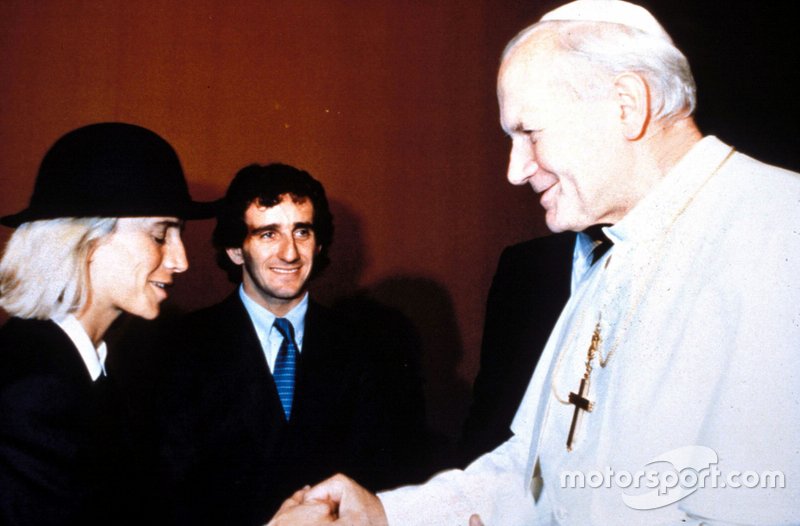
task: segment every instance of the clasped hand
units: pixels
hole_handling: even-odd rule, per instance
[[[298,491],[283,503],[280,509],[267,526],[312,526],[328,524],[354,526],[388,526],[382,504],[377,497],[344,475],[336,475],[311,488],[307,487]]]
[[[330,524],[344,526],[388,526],[387,518],[382,504],[379,498],[346,476],[339,474],[324,481],[312,488],[307,487],[300,490],[286,500],[267,526],[312,526]],[[477,514],[469,518],[469,526],[484,526]]]

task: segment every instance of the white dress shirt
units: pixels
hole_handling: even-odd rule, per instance
[[[107,347],[105,342],[101,341],[99,346],[95,347],[90,338],[83,327],[74,315],[70,314],[62,318],[51,320],[55,323],[65,332],[77,349],[93,381],[97,380],[101,375],[106,376],[105,366],[105,362],[107,355]]]
[[[275,363],[283,340],[281,333],[273,326],[276,316],[268,310],[257,303],[245,293],[243,286],[239,286],[239,295],[243,304],[249,315],[254,326],[271,373],[274,369]],[[302,352],[306,314],[308,307],[308,293],[306,292],[300,302],[288,313],[283,317],[290,321],[293,327],[298,354]]]

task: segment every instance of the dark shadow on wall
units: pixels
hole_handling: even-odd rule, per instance
[[[412,482],[421,481],[450,462],[454,442],[460,430],[469,402],[469,385],[456,372],[463,355],[463,348],[451,296],[442,285],[426,277],[402,275],[390,277],[371,284],[362,284],[363,273],[369,264],[369,252],[365,244],[359,216],[345,204],[334,200],[330,203],[336,224],[335,240],[331,248],[331,265],[311,286],[315,298],[358,322],[366,331],[375,351],[374,357],[383,364],[389,389],[394,395],[394,402],[402,406],[395,413],[403,415],[398,436],[414,445],[406,448],[412,458],[405,460],[413,467],[405,481]]]
[[[450,294],[442,285],[428,278],[408,276],[398,276],[386,279],[368,287],[368,293],[378,302],[396,310],[408,318],[419,335],[421,350],[420,358],[425,384],[425,396],[428,403],[428,421],[433,430],[444,437],[455,438],[460,430],[469,400],[470,386],[456,372],[463,355],[463,347]]]

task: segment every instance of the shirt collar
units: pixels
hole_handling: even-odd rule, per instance
[[[690,149],[655,187],[617,223],[611,227],[605,228],[604,232],[615,244],[627,241],[641,241],[652,238],[665,231],[699,191],[702,187],[732,152],[732,148],[713,136],[706,136]]]
[[[583,232],[578,232],[576,236],[576,241],[573,252],[573,261],[571,281],[571,293],[574,293],[578,286],[586,276],[592,265],[592,253],[597,243],[588,235]]]
[[[99,345],[95,348],[90,338],[81,324],[74,315],[68,313],[65,317],[51,320],[55,323],[64,331],[78,351],[87,368],[93,381],[98,379],[101,375],[106,376],[105,363],[107,355],[107,347],[105,342],[101,341]]]
[[[244,306],[251,318],[258,334],[269,335],[276,317],[272,312],[260,305],[247,295],[244,290],[243,285],[239,286],[239,295]],[[302,350],[302,346],[304,334],[304,326],[309,300],[308,292],[306,292],[300,302],[290,311],[283,317],[291,322],[294,330],[295,340],[299,352]]]

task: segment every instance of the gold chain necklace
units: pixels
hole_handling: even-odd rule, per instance
[[[573,439],[582,411],[587,413],[593,410],[595,403],[587,398],[593,368],[592,363],[596,357],[601,368],[605,368],[616,351],[621,340],[619,336],[615,337],[613,344],[604,359],[600,347],[602,340],[601,331],[602,309],[598,314],[598,318],[587,353],[584,373],[580,381],[577,392],[570,392],[566,400],[559,396],[555,384],[555,379],[559,370],[566,350],[562,350],[559,355],[551,377],[551,390],[555,398],[562,404],[575,406],[566,445],[568,451],[572,451]],[[664,231],[659,245],[651,261],[655,263],[660,259],[666,244],[667,238],[678,219],[688,208],[707,183],[715,176],[722,167],[735,153],[735,149],[731,148],[729,152],[711,173],[706,178],[677,213]],[[627,330],[639,305],[643,299],[647,286],[658,265],[653,264],[650,277],[642,282],[646,284],[639,290],[633,305],[628,311],[626,318],[621,326],[623,333]],[[613,249],[604,262],[603,273],[607,270],[613,254]],[[582,326],[583,316],[576,325],[576,332]],[[575,337],[570,337],[567,341],[574,341]]]

